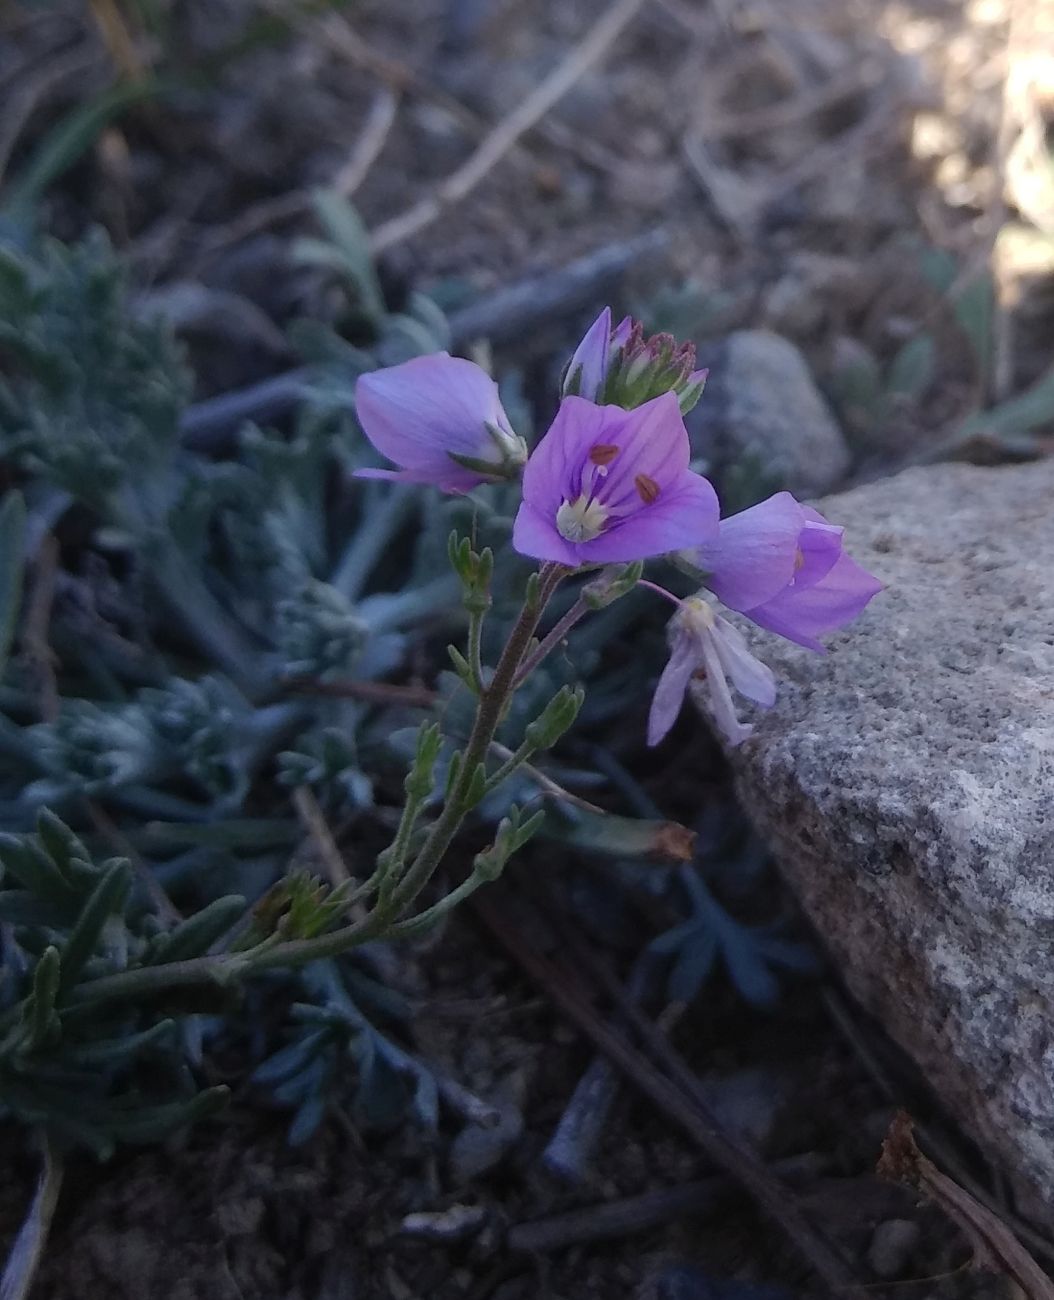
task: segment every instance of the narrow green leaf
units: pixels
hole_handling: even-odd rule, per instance
[[[230,1091],[225,1085],[204,1090],[188,1101],[150,1107],[137,1107],[126,1115],[113,1113],[107,1118],[106,1127],[117,1140],[133,1143],[147,1143],[160,1140],[171,1134],[223,1109],[228,1103]]]
[[[76,982],[84,966],[98,946],[106,921],[121,908],[132,880],[128,861],[117,859],[109,866],[85,904],[81,913],[70,932],[62,951],[62,971],[60,985],[63,992],[68,991]]]
[[[977,412],[965,420],[959,431],[962,436],[985,432],[1003,435],[1011,435],[1029,432],[1043,425],[1054,423],[1054,365],[1029,388],[1019,395],[986,411]]]
[[[55,1010],[55,1004],[60,986],[60,954],[54,946],[49,946],[40,957],[34,970],[32,991],[23,1006],[24,1038],[24,1049],[31,1052],[44,1044],[59,1028]]]
[[[165,87],[154,79],[115,86],[90,103],[77,107],[62,118],[48,133],[10,187],[3,210],[17,220],[25,218],[49,186],[80,159],[110,122],[131,105],[157,96]]]
[[[70,873],[70,861],[77,858],[81,864],[90,863],[90,855],[81,841],[57,815],[47,808],[42,808],[38,815],[37,829],[42,845],[56,866],[66,874],[68,879],[73,883],[73,878]]]
[[[166,934],[157,937],[152,957],[151,964],[184,960],[202,955],[245,914],[246,900],[239,895],[228,895],[215,900],[199,912],[183,921]]]
[[[375,270],[369,244],[369,233],[356,209],[336,191],[320,189],[313,194],[313,203],[318,217],[326,232],[341,253],[345,268],[359,294],[361,306],[372,319],[379,322],[386,314],[382,291]]]
[[[936,351],[934,340],[929,334],[919,334],[905,343],[892,360],[886,380],[886,391],[889,396],[903,398],[916,401],[923,397],[932,383],[935,371]]]
[[[77,903],[79,895],[70,878],[41,846],[30,839],[7,833],[0,833],[0,857],[8,873],[43,902],[63,906]]]

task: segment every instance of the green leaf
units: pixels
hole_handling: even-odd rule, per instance
[[[974,355],[982,385],[987,386],[990,376],[993,357],[993,322],[995,306],[994,288],[990,274],[986,270],[968,283],[956,297],[953,304],[953,311],[956,321],[969,342]]]
[[[150,964],[184,960],[204,955],[216,940],[228,931],[245,913],[246,899],[238,895],[228,895],[215,900],[195,915],[184,920],[166,934],[156,937]]]
[[[121,909],[131,883],[130,865],[126,860],[116,859],[106,870],[70,932],[62,951],[61,990],[66,992],[75,984],[84,966],[97,949],[107,920]]]
[[[369,233],[356,209],[335,191],[320,189],[313,194],[313,202],[317,216],[339,256],[339,265],[352,281],[358,293],[361,307],[376,324],[386,315],[383,296],[373,263],[369,245]],[[317,241],[309,241],[307,248],[307,257],[318,256]],[[299,251],[302,256],[306,241],[299,241]]]
[[[620,858],[640,858],[669,863],[683,863],[691,861],[694,849],[695,834],[677,822],[629,818],[607,813],[590,811],[576,806],[570,817],[557,807],[548,812],[540,831],[546,838],[557,839],[569,846]]]
[[[0,858],[8,873],[41,901],[63,907],[77,904],[80,896],[71,879],[42,847],[30,839],[7,833],[0,833]]]
[[[171,1019],[164,1019],[145,1030],[112,1039],[102,1039],[78,1045],[64,1044],[62,1059],[64,1063],[76,1066],[112,1065],[125,1060],[172,1037],[176,1022]]]
[[[35,1051],[61,1030],[55,1011],[55,1003],[60,987],[61,973],[60,954],[54,946],[49,946],[40,957],[33,972],[33,986],[30,994],[23,1005],[24,1045],[25,1051]]]
[[[1024,433],[1054,422],[1054,365],[1025,392],[989,410],[976,413],[965,420],[959,431],[960,437],[985,432],[1008,436]]]
[[[16,221],[25,219],[50,185],[79,160],[94,143],[106,126],[131,105],[158,96],[165,87],[158,80],[145,80],[115,86],[90,103],[76,108],[66,115],[50,130],[9,188],[3,210]]]
[[[933,381],[935,369],[936,351],[934,340],[930,334],[919,334],[905,343],[892,360],[886,380],[886,391],[889,396],[917,401],[923,397]]]
[[[70,864],[75,858],[82,865],[90,863],[90,856],[84,845],[72,830],[55,814],[49,808],[42,808],[38,815],[37,830],[41,843],[53,862],[70,877]],[[94,872],[94,868],[88,868]]]
[[[188,1101],[150,1107],[137,1106],[126,1115],[112,1113],[107,1118],[106,1127],[117,1140],[133,1143],[147,1143],[159,1140],[223,1109],[228,1103],[230,1091],[225,1085],[204,1090]]]

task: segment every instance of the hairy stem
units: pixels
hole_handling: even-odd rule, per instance
[[[477,766],[484,761],[509,699],[515,690],[521,666],[542,613],[565,572],[560,565],[545,564],[541,571],[537,602],[525,602],[497,664],[492,680],[481,693],[471,734],[463,754],[459,775],[441,813],[412,865],[393,893],[391,903],[395,916],[413,900],[431,877],[469,810],[466,800]]]
[[[530,676],[544,660],[560,643],[577,623],[589,612],[590,608],[584,597],[580,596],[537,646],[524,660],[517,675],[515,685],[518,686]]]

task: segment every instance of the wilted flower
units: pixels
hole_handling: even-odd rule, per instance
[[[400,469],[360,469],[356,476],[432,484],[447,492],[466,492],[482,482],[515,476],[526,459],[526,443],[512,431],[494,380],[473,362],[441,352],[362,375],[357,382],[355,397],[357,417],[370,443]]]
[[[695,349],[692,343],[679,344],[670,334],[659,334],[646,338],[641,324],[627,316],[612,330],[610,308],[605,308],[581,341],[566,369],[562,389],[565,396],[576,395],[601,404],[614,404],[631,410],[666,392],[676,393],[682,413],[687,413],[700,398],[708,371],[695,369]]]
[[[668,393],[632,411],[571,396],[563,400],[554,422],[529,459],[523,475],[523,501],[515,520],[513,544],[522,554],[571,566],[639,560],[688,547],[698,547],[717,539],[719,506],[711,483],[689,469],[690,445],[675,396]]]
[[[830,524],[818,512],[797,502],[789,492],[778,493],[761,503],[721,521],[717,542],[702,546],[691,561],[706,572],[705,584],[725,605],[744,614],[760,626],[820,653],[826,649],[817,638],[853,620],[884,585],[850,558],[842,549],[843,529]]]
[[[740,694],[764,707],[771,707],[776,697],[775,679],[770,669],[753,656],[742,634],[716,611],[704,597],[697,596],[682,601],[667,630],[671,654],[655,690],[648,721],[648,744],[658,744],[677,720],[690,681],[694,677],[706,681],[714,723],[732,745],[739,744],[751,734],[751,726],[740,722],[736,714],[728,679]]]

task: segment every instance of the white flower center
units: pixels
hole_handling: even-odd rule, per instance
[[[683,600],[679,611],[671,622],[671,626],[677,624],[690,632],[697,640],[701,641],[710,634],[717,620],[716,612],[705,598],[694,596]]]
[[[608,510],[600,501],[583,494],[574,502],[564,501],[557,511],[556,520],[557,529],[563,538],[574,543],[591,541],[602,533],[608,517]]]

